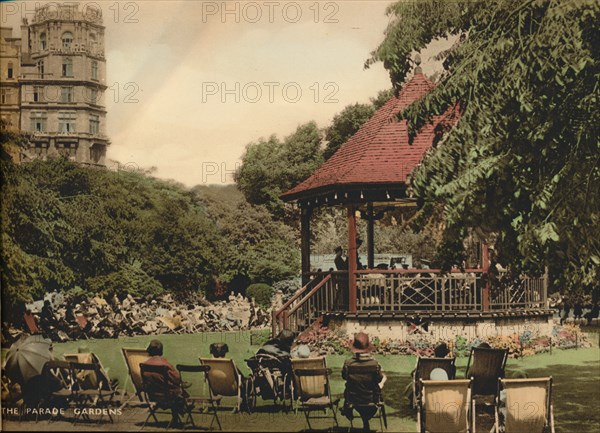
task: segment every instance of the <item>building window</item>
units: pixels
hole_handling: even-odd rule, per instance
[[[31,130],[35,132],[45,132],[46,130],[46,123],[47,117],[46,113],[42,112],[32,112],[31,115]]]
[[[38,156],[45,156],[47,153],[47,144],[42,142],[36,142],[32,147],[33,153]]]
[[[99,163],[102,158],[105,154],[105,146],[101,145],[102,144],[94,143],[90,148],[90,158],[93,162],[98,163]]]
[[[44,75],[44,60],[41,60],[37,62],[37,69],[38,73],[42,79]]]
[[[63,59],[62,68],[62,76],[66,77],[70,77],[73,76],[73,62],[72,58],[68,57],[64,57]]]
[[[61,102],[66,103],[72,103],[73,101],[73,87],[61,87]]]
[[[68,113],[61,112],[59,115],[59,133],[70,133],[75,132],[75,123],[76,117],[75,113]]]
[[[59,143],[58,148],[60,154],[67,157],[75,157],[76,155],[77,148],[77,144],[75,143]]]
[[[8,62],[7,78],[11,79],[12,77],[13,79],[13,64],[12,62]]]
[[[33,89],[33,102],[41,102],[42,100],[43,88],[40,86],[34,86]]]
[[[8,102],[9,100],[8,89],[1,89],[0,92],[0,103],[3,104],[7,104],[10,102]]]
[[[70,49],[72,44],[73,39],[73,35],[69,32],[65,32],[64,34],[63,32],[62,38],[63,48],[66,49]]]
[[[92,61],[91,64],[91,79],[96,80],[98,80],[98,62],[96,61]]]
[[[46,33],[44,32],[40,34],[40,50],[45,50],[46,48]]]
[[[90,89],[90,101],[89,99],[90,104],[97,104],[98,94],[98,90],[96,89]]]
[[[90,115],[89,124],[89,130],[90,134],[97,135],[99,132],[100,121],[98,115]]]

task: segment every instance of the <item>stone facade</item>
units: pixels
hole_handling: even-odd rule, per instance
[[[62,155],[77,162],[92,165],[105,165],[107,147],[110,143],[106,134],[106,111],[105,106],[106,76],[106,63],[101,10],[86,4],[82,10],[78,4],[65,4],[52,3],[37,8],[30,24],[26,19],[21,26],[21,39],[9,37],[12,29],[2,28],[3,57],[5,45],[16,48],[19,68],[15,75],[18,88],[18,128],[32,135],[30,148],[20,156],[24,160]],[[3,78],[5,74],[3,58]]]
[[[20,39],[12,37],[12,29],[8,27],[0,27],[0,34],[1,39],[0,48],[0,103],[2,107],[1,113],[1,117],[11,129],[19,129],[20,85],[18,79],[20,72]]]

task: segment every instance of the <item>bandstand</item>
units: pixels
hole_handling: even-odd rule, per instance
[[[439,269],[378,269],[374,261],[374,221],[387,210],[402,207],[417,207],[417,200],[408,193],[409,176],[435,142],[437,131],[453,125],[460,114],[453,108],[424,127],[409,145],[406,121],[398,120],[397,114],[433,89],[435,85],[417,68],[414,75],[403,87],[400,92],[382,107],[328,160],[307,179],[281,196],[284,201],[297,203],[301,211],[301,247],[303,287],[273,315],[273,333],[286,328],[300,333],[318,320],[351,333],[361,329],[379,336],[402,339],[417,325],[440,339],[449,339],[458,334],[471,339],[486,336],[518,334],[525,329],[546,335],[550,332],[552,312],[547,308],[547,275],[535,278],[525,276],[492,290],[488,278],[489,259],[487,245],[482,241],[479,264],[473,268],[443,272]],[[345,209],[348,227],[348,270],[316,273],[311,272],[310,224],[313,210],[324,205]],[[367,221],[367,263],[365,269],[357,269],[357,217]]]

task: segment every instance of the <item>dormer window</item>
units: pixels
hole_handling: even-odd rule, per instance
[[[46,33],[44,32],[40,34],[39,43],[40,41],[40,50],[45,50],[46,48]]]
[[[62,38],[63,48],[66,49],[70,49],[73,41],[73,37],[72,33],[68,32],[64,32],[66,33],[63,33]]]

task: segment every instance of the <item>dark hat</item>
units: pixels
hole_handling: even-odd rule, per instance
[[[375,348],[370,342],[368,334],[363,332],[359,332],[354,335],[354,341],[352,345],[351,350],[355,353],[363,353],[372,352]]]
[[[339,246],[335,248],[334,252],[342,252],[343,250],[341,246]]]
[[[162,356],[163,352],[163,347],[162,343],[158,340],[157,341],[156,339],[151,341],[146,350],[150,356]]]

